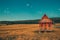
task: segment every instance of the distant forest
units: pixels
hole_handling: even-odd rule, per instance
[[[0,21],[0,24],[5,24],[9,25],[12,24],[38,24],[40,20],[41,19],[37,19],[35,20],[30,20],[18,21]],[[60,23],[60,17],[55,17],[57,18],[50,18],[53,22],[54,23]]]

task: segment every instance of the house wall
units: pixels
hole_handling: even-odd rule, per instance
[[[39,24],[40,30],[53,30],[53,26],[55,25],[51,24]]]

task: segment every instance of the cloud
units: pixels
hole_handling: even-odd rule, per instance
[[[28,4],[27,2],[26,6],[30,6],[29,2]]]
[[[6,8],[4,11],[4,13],[8,13],[6,14],[10,13],[9,8]]]
[[[32,7],[31,3],[26,3],[26,6],[32,8]]]
[[[59,10],[60,12],[60,9],[58,9]]]

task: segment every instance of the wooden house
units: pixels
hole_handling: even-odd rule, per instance
[[[44,15],[40,21],[39,22],[40,31],[52,31],[53,29],[53,21],[52,20],[48,18],[48,15],[47,17],[45,13]]]

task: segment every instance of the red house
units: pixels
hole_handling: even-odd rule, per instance
[[[44,15],[40,21],[39,23],[40,31],[52,31],[53,25],[53,21],[52,20],[48,18],[48,15],[47,17],[45,13]]]

